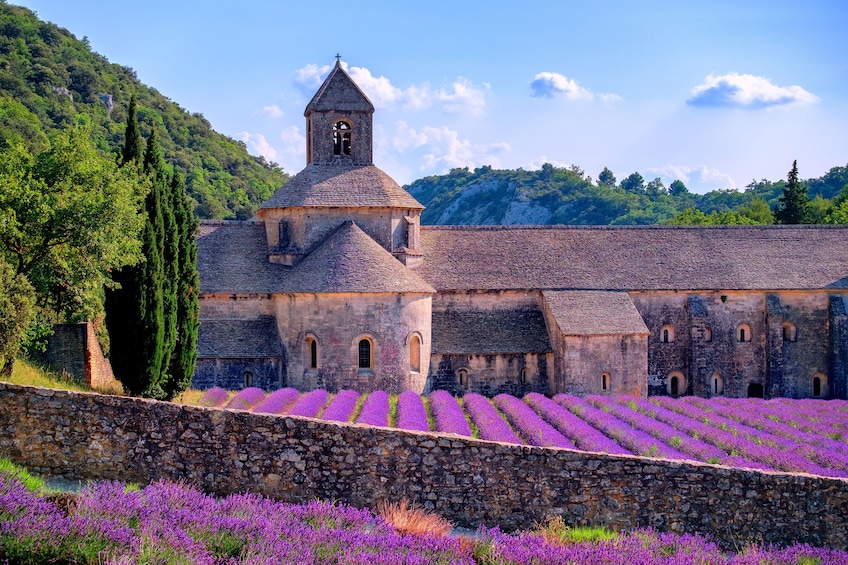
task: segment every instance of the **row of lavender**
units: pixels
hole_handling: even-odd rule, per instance
[[[414,535],[404,535],[390,521],[368,510],[317,500],[304,505],[283,504],[254,494],[237,494],[218,500],[185,484],[157,482],[137,491],[117,482],[92,483],[75,496],[73,504],[60,505],[38,492],[29,491],[16,476],[0,470],[0,563],[17,564],[66,563],[116,565],[135,563],[218,565],[262,565],[284,563],[367,565],[442,565],[576,563],[591,565],[628,565],[640,563],[662,565],[718,564],[725,565],[796,565],[800,563],[835,565],[848,561],[846,552],[796,545],[782,549],[751,546],[739,554],[725,554],[714,543],[700,536],[659,533],[649,530],[617,535],[595,542],[558,543],[556,538],[566,530],[519,533],[511,536],[482,526],[475,537],[453,537],[426,530]]]
[[[202,404],[265,413],[301,416],[412,430],[451,433],[495,441],[589,451],[695,461],[756,469],[807,473],[825,476],[848,477],[848,401],[807,401],[716,398],[712,399],[655,397],[649,398],[556,395],[553,399],[532,392],[522,399],[503,394],[491,399],[472,393],[458,399],[441,390],[424,397],[409,391],[393,397],[381,390],[364,396],[348,389],[332,395],[322,389],[304,393],[288,388],[269,393],[250,387],[230,397],[223,389],[211,389],[203,396]]]

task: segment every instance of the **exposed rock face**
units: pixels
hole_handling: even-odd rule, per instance
[[[63,86],[51,86],[52,90],[61,96],[66,96],[69,100],[73,101],[73,95],[67,87]]]
[[[106,107],[108,112],[112,113],[111,112],[114,107],[113,97],[112,94],[106,93],[98,93],[98,97],[103,103]]]

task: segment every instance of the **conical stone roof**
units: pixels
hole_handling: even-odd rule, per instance
[[[374,107],[368,98],[342,67],[338,60],[334,67],[305,109],[304,115],[317,111],[332,111],[342,108],[349,111],[374,112]]]
[[[288,293],[420,293],[435,294],[435,289],[414,272],[403,265],[352,221],[347,221],[328,237],[321,245],[294,267],[281,282],[277,292]]]
[[[260,206],[260,209],[295,207],[381,207],[415,209],[425,209],[422,205],[387,174],[374,165],[356,166],[322,165],[313,163],[308,165]]]

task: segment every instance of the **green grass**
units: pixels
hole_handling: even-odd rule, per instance
[[[114,395],[123,395],[123,390],[119,382],[115,381],[111,384],[98,389],[93,389],[84,383],[78,382],[70,375],[57,373],[23,358],[18,358],[15,362],[12,374],[6,381],[15,384],[81,392],[97,392]]]
[[[0,473],[2,473],[17,478],[29,492],[45,492],[47,489],[44,479],[32,475],[24,468],[17,466],[8,459],[4,458],[0,458]]]
[[[562,516],[548,519],[533,531],[550,543],[561,545],[580,543],[597,543],[604,541],[615,539],[619,534],[613,532],[602,526],[585,526],[581,527],[568,525]]]

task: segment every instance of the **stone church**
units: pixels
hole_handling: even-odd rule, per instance
[[[848,390],[848,228],[829,226],[666,227],[491,226],[444,227],[420,226],[421,204],[372,162],[373,104],[338,63],[306,107],[306,167],[263,204],[252,221],[203,221],[198,235],[201,317],[195,387],[355,390],[480,392],[605,394],[847,398]]]

